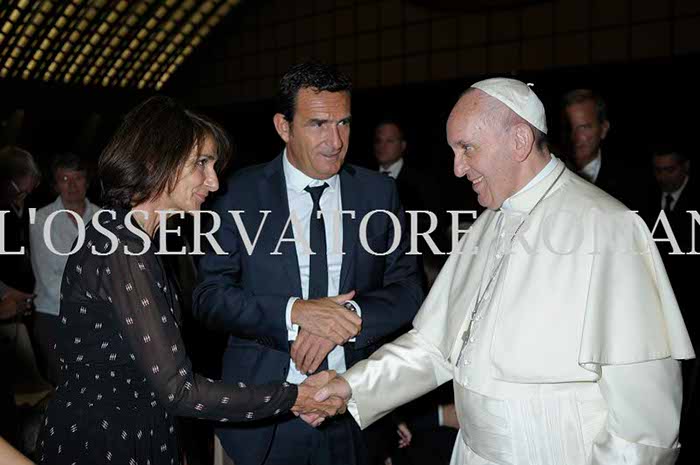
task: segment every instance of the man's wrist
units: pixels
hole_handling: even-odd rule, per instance
[[[356,306],[353,302],[349,301],[347,301],[343,303],[343,306],[349,311],[356,314],[358,313],[358,310]]]
[[[292,324],[296,325],[300,325],[300,317],[303,312],[303,308],[302,303],[303,299],[297,298],[292,304],[290,314],[290,320]]]
[[[298,325],[293,323],[292,318],[292,311],[294,304],[300,298],[296,297],[290,297],[287,303],[285,310],[285,323],[288,333],[289,340],[294,340],[298,331],[299,327]]]

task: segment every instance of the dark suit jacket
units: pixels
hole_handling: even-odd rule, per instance
[[[402,205],[408,211],[424,210],[431,211],[436,214],[438,221],[437,229],[430,236],[442,252],[449,251],[449,244],[446,237],[447,226],[450,222],[450,218],[445,211],[444,203],[441,198],[441,189],[436,180],[430,172],[423,172],[418,169],[409,161],[405,161],[399,174],[395,180]],[[428,230],[430,223],[428,216],[420,213],[417,217],[418,231],[423,232]],[[419,239],[418,243],[420,252],[426,254],[431,252],[423,240]],[[406,222],[409,223],[409,217]]]
[[[6,285],[30,294],[34,293],[35,280],[30,259],[29,224],[29,216],[28,207],[25,207],[24,215],[20,219],[11,207],[7,206],[0,209],[8,210],[4,217],[4,229],[0,231],[0,234],[3,234],[4,248],[8,253],[0,254],[0,278]],[[9,252],[18,252],[24,246],[24,254],[10,254]]]
[[[227,255],[208,254],[200,260],[200,283],[194,294],[194,314],[209,327],[231,333],[223,362],[223,378],[229,382],[259,383],[280,382],[286,379],[290,360],[285,314],[288,298],[302,295],[296,251],[294,242],[281,242],[278,255],[272,255],[289,217],[289,213],[282,159],[279,155],[274,161],[237,172],[227,183],[227,192],[216,200],[213,209],[221,216],[221,227],[214,236]],[[363,249],[358,238],[359,224],[365,213],[379,209],[389,210],[399,217],[403,227],[403,215],[394,182],[381,174],[347,164],[339,172],[343,209],[356,211],[356,219],[343,215],[343,250],[345,254],[341,268],[340,293],[356,290],[355,300],[361,308],[363,324],[355,343],[349,343],[344,346],[347,367],[367,357],[385,341],[385,337],[412,320],[423,298],[415,257],[404,255],[408,248],[407,237],[402,237],[399,247],[387,256],[376,256]],[[234,428],[234,433],[222,437],[223,446],[238,465],[260,463],[268,449],[274,430],[275,420]],[[383,253],[392,245],[394,234],[390,219],[385,214],[375,214],[367,225],[367,241],[372,250]],[[250,256],[228,210],[243,210],[242,219],[248,234],[253,241],[264,216],[260,211],[270,211],[253,252]],[[285,237],[293,236],[291,225]]]
[[[644,206],[645,192],[648,176],[637,168],[630,164],[625,164],[624,161],[604,152],[601,156],[602,157],[600,170],[594,184],[601,189],[623,203],[631,210],[641,210]],[[567,163],[568,167],[578,174],[578,171],[572,163]]]
[[[692,230],[694,221],[688,211],[700,211],[700,191],[692,175],[671,212],[666,215],[674,236],[681,250],[686,255],[671,255],[672,247],[668,242],[660,241],[656,242],[684,317],[692,341],[697,349],[700,341],[700,319],[697,315],[696,303],[695,301],[697,282],[696,274],[688,271],[698,269],[698,256],[687,254],[693,249],[692,238]],[[644,209],[640,210],[640,214],[645,220],[652,231],[660,214],[662,194],[658,186],[648,189],[647,201]],[[668,237],[660,224],[653,236],[658,239]],[[700,250],[700,244],[696,238],[695,250]]]

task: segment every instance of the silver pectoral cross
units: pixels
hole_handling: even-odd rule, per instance
[[[461,361],[467,346],[470,336],[471,330],[471,326],[473,322],[473,312],[471,317],[467,328],[462,334],[461,338],[462,344],[456,363],[455,367],[456,366],[458,367]]]

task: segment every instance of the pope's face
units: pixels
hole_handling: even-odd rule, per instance
[[[454,172],[457,177],[467,177],[478,197],[479,204],[493,210],[499,209],[505,200],[516,192],[517,184],[514,174],[516,167],[516,163],[503,147],[503,131],[498,122],[484,116],[488,109],[484,104],[484,100],[492,98],[478,90],[474,90],[463,96],[454,107],[449,117],[447,125],[447,140],[454,153]]]
[[[278,128],[278,132],[287,145],[287,154],[292,165],[310,177],[321,180],[330,178],[340,170],[348,149],[350,130],[350,94],[346,92],[316,92],[312,89],[302,88],[297,95],[295,113],[292,122],[284,120]]]

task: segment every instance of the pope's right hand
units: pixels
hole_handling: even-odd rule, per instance
[[[314,397],[315,401],[323,402],[333,398],[339,398],[346,402],[350,400],[352,393],[351,387],[345,379],[340,376],[337,376],[331,380],[317,391]]]

